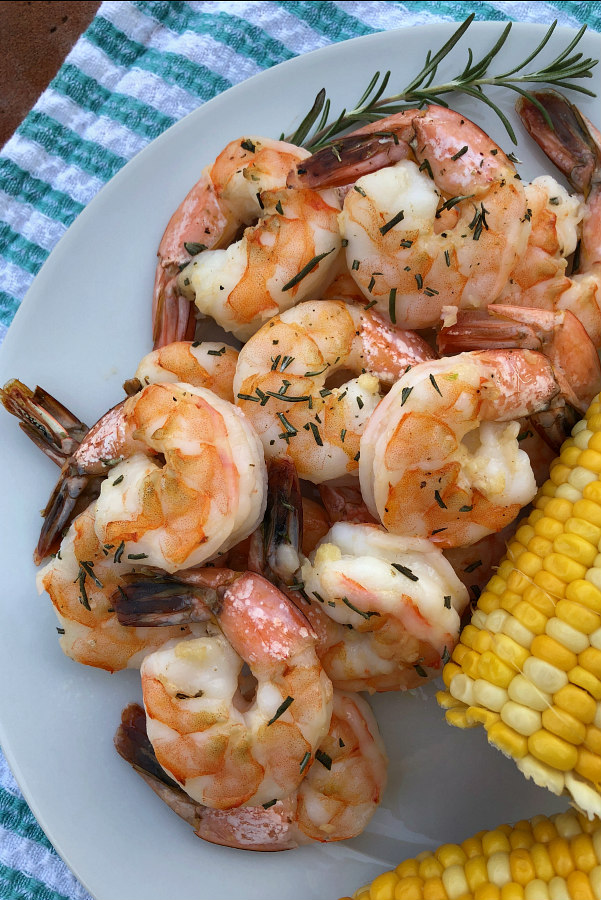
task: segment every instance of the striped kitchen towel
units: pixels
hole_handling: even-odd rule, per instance
[[[35,275],[61,236],[95,194],[126,162],[173,123],[228,87],[280,62],[331,43],[384,30],[439,21],[462,21],[470,11],[479,19],[543,22],[579,27],[583,24],[601,32],[601,2],[384,2],[380,0],[340,2],[209,0],[205,2],[103,2],[94,20],[68,56],[56,77],[0,153],[0,341]],[[5,900],[84,900],[89,896],[58,857],[29,810],[0,753],[0,899]]]

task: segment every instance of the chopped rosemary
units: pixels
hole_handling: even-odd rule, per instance
[[[335,251],[336,247],[331,249],[314,257],[289,281],[281,288],[282,292],[286,291],[297,285],[302,280],[318,265],[320,261]]]
[[[377,304],[377,300],[372,300],[372,301],[365,305],[364,310],[368,310],[370,309]]]
[[[288,435],[293,436],[297,434],[297,430],[287,419],[283,413],[278,412],[277,416],[280,420],[285,431]]]
[[[329,368],[330,364],[326,363],[324,367],[320,370],[316,371],[306,372],[304,373],[304,377],[314,377],[319,375],[326,371]]]
[[[380,613],[373,611],[367,611],[365,612],[359,609],[350,602],[347,597],[342,597],[341,599],[343,603],[353,611],[359,615],[363,618],[367,620],[374,616],[379,617]]]
[[[118,547],[114,555],[114,562],[118,564],[119,563],[121,562],[121,558],[124,551],[124,542],[122,541]]]
[[[446,663],[450,661],[451,657],[451,656],[448,649],[445,644],[441,657],[442,662],[446,665]]]
[[[447,267],[450,267],[451,263],[450,262],[450,258],[449,251],[445,249],[444,254],[445,260]]]
[[[354,190],[362,196],[365,197],[367,196],[365,191],[359,186],[355,184],[354,186]]]
[[[383,236],[386,234],[399,223],[404,219],[404,210],[400,210],[394,217],[378,229]]]
[[[310,427],[314,437],[315,441],[318,446],[323,446],[323,442],[318,428],[316,424],[312,423],[308,423]]]
[[[113,486],[115,486],[121,483],[124,479],[124,475],[122,474],[116,479],[112,483]]]
[[[457,160],[467,152],[468,152],[469,147],[465,144],[463,147],[452,156],[451,155],[451,160],[455,161]]]
[[[294,702],[294,698],[288,695],[278,708],[271,719],[268,721],[267,726],[269,726],[282,716],[293,702]]]
[[[93,571],[93,563],[91,562],[80,561],[79,565],[92,580],[97,587],[103,588],[103,584],[96,576]]]
[[[138,554],[128,554],[127,558],[131,560],[135,560],[146,559],[148,558],[148,555],[144,553],[140,553]]]
[[[482,565],[482,560],[479,559],[467,566],[464,570],[466,573],[470,573]]]
[[[252,140],[248,138],[241,141],[240,146],[244,149],[254,153],[256,148]]]
[[[222,356],[226,351],[226,346],[222,346],[219,350],[211,350],[207,351],[208,355],[218,356]]]
[[[255,402],[259,402],[259,398],[248,394],[242,393],[237,393],[237,398],[244,400]]]
[[[362,409],[364,407],[364,403],[363,399],[359,396],[357,396],[356,399],[357,404],[359,408],[360,409]]]
[[[340,436],[341,442],[344,442],[347,431],[346,429],[341,429]]]
[[[418,290],[421,290],[423,286],[423,279],[421,274],[415,274],[414,276],[417,284]]]
[[[281,215],[284,215],[283,207],[282,206],[281,201],[278,201],[275,207],[276,211]]]
[[[444,604],[445,608],[450,609],[451,607],[451,603],[452,599],[451,595],[445,595],[444,598]]]
[[[261,805],[264,809],[268,809],[275,805],[278,802],[277,799],[273,799]]]
[[[184,242],[184,247],[191,256],[195,256],[204,251],[208,249],[207,245],[202,243],[192,242]]]
[[[426,672],[423,667],[419,664],[414,664],[414,668],[417,674],[421,677],[427,678],[428,676]]]
[[[373,274],[372,274],[368,287],[368,292],[372,292],[373,287],[375,286],[375,278]]]
[[[411,393],[413,389],[413,386],[409,387],[406,387],[402,388],[401,397],[401,406],[403,406]]]
[[[409,248],[413,245],[413,241],[406,239],[400,241],[400,246],[404,248]]]
[[[396,324],[396,300],[397,288],[391,288],[389,295],[389,316],[393,324]]]
[[[442,394],[439,388],[435,378],[433,374],[430,374],[429,379],[435,389],[440,396],[442,396]]]
[[[302,774],[305,770],[309,762],[311,757],[311,753],[308,751],[306,751],[300,764],[300,773]]]
[[[472,511],[473,507],[473,505],[463,505],[459,510],[459,512],[468,512]]]
[[[332,760],[330,756],[324,751],[318,748],[315,753],[315,757],[326,769],[331,770],[332,764]]]
[[[447,507],[438,490],[434,490],[434,496],[436,501],[440,508],[444,509],[448,508]]]
[[[430,178],[433,180],[434,178],[430,163],[427,159],[424,159],[419,167],[419,171],[426,171]]]
[[[392,563],[392,567],[408,578],[410,580],[414,582],[419,581],[419,578],[413,573],[411,569],[400,564]]]

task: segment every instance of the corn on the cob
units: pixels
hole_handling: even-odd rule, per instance
[[[463,727],[483,725],[490,743],[515,760],[523,774],[557,794],[569,793],[576,806],[591,816],[601,816],[601,547],[601,395],[597,396],[562,448],[526,522],[519,527],[500,566],[481,595],[471,621],[442,673],[447,690],[436,695],[449,723]]]
[[[492,831],[482,831],[460,844],[444,844],[433,852],[424,852],[375,878],[371,884],[359,889],[353,896],[355,900],[601,900],[601,821],[590,822],[581,814],[571,811],[547,818],[543,816],[518,822],[514,827],[503,825]]]

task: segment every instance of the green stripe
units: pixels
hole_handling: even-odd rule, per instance
[[[196,97],[207,100],[228,89],[233,83],[212,72],[203,65],[199,65],[177,54],[153,49],[130,39],[104,18],[96,16],[86,34],[86,38],[110,57],[113,62],[128,68],[134,67],[148,71],[161,77],[165,82],[183,88]]]
[[[336,42],[356,37],[374,33],[374,29],[348,14],[332,2],[311,2],[311,0],[290,0],[290,2],[279,2],[278,5],[301,20],[305,22],[318,34],[323,35]]]
[[[17,265],[31,274],[36,274],[50,253],[11,229],[7,223],[0,223],[0,247],[2,247],[2,256],[7,260]]]
[[[67,896],[54,891],[39,880],[0,864],[0,897],[4,900],[68,900]]]
[[[74,200],[65,193],[54,189],[46,182],[32,176],[9,159],[0,159],[0,189],[21,202],[30,203],[40,212],[65,225],[69,226],[83,208],[83,204]]]
[[[97,115],[104,115],[126,126],[133,132],[151,141],[174,123],[175,119],[135,99],[119,93],[113,93],[85,74],[72,64],[64,64],[56,77],[51,83],[52,88],[77,103],[80,107]]]
[[[14,796],[4,789],[0,789],[0,825],[6,829],[22,837],[43,845],[48,849],[53,850],[52,846],[38,824],[25,801],[22,797]]]
[[[8,327],[12,321],[20,303],[19,299],[11,295],[4,291],[0,291],[0,323]]]
[[[296,56],[283,43],[265,33],[263,30],[244,19],[227,13],[198,13],[185,2],[149,2],[149,0],[138,0],[133,4],[142,12],[176,33],[181,34],[187,31],[208,34],[218,41],[227,45],[243,56],[266,68]]]
[[[584,2],[567,2],[567,0],[560,0],[560,2],[554,2],[553,6],[575,19],[582,24],[586,24],[591,28],[597,31],[601,31],[601,14],[598,3]]]
[[[446,16],[454,19],[459,23],[465,19],[469,13],[475,13],[476,20],[483,21],[516,21],[507,12],[497,9],[489,3],[483,2],[471,2],[466,10],[464,3],[454,2],[437,2],[435,8],[429,2],[404,3],[395,0],[395,5],[404,10],[410,7],[411,11],[416,10],[434,11],[437,16]]]
[[[109,179],[126,164],[127,159],[105,149],[92,141],[86,140],[73,131],[42,112],[33,109],[17,129],[18,134],[44,148],[50,155],[58,157],[105,182]]]

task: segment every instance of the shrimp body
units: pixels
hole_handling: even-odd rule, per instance
[[[137,627],[125,627],[119,624],[111,598],[124,575],[132,572],[132,561],[114,546],[106,547],[99,542],[94,526],[93,504],[74,520],[62,541],[59,553],[38,573],[37,583],[40,594],[44,589],[49,594],[59,621],[59,642],[64,653],[77,662],[113,672],[127,667],[138,668],[144,656],[162,645],[165,641],[192,633],[195,626],[169,626],[165,628]]]
[[[248,422],[235,407],[206,390],[181,383],[169,384],[151,384],[106,415],[89,433],[77,452],[78,462],[87,472],[105,471],[106,460],[120,460],[110,471],[110,476],[104,479],[96,506],[96,532],[101,542],[124,546],[125,555],[171,572],[199,564],[242,540],[253,531],[262,518],[265,500],[266,475],[261,446]],[[166,463],[162,466],[156,454],[162,454]]]
[[[236,402],[244,412],[262,441],[266,458],[286,457],[294,462],[300,476],[317,484],[348,474],[357,474],[360,435],[380,399],[379,382],[390,384],[419,359],[430,359],[435,354],[419,336],[390,326],[381,316],[340,301],[304,302],[275,317],[250,339],[240,352],[234,383]],[[337,387],[326,387],[327,381],[340,370],[354,372],[357,376]]]
[[[200,178],[172,215],[159,245],[153,300],[153,337],[155,349],[168,343],[194,337],[195,323],[192,303],[179,291],[177,278],[181,269],[200,251],[228,245],[241,225],[249,225],[263,214],[258,199],[261,191],[278,189],[285,185],[286,177],[292,166],[309,155],[306,150],[287,143],[266,138],[246,137],[230,142],[211,165],[204,170]]]
[[[170,643],[146,659],[142,667],[142,684],[149,737],[161,766],[198,802],[215,809],[229,809],[245,805],[256,806],[286,797],[299,786],[309,760],[327,734],[332,712],[332,687],[315,654],[315,638],[305,618],[283,594],[262,577],[248,572],[224,589],[216,614],[220,628],[207,624],[205,637]],[[253,700],[245,699],[239,689],[239,677],[245,661],[257,683]]]
[[[362,637],[369,636],[367,641],[356,641],[357,646],[351,651],[363,655],[363,678],[376,675],[398,677],[408,672],[425,680],[425,668],[439,669],[442,657],[451,652],[458,639],[461,613],[469,601],[467,591],[440,550],[424,539],[387,534],[379,526],[340,523],[334,525],[301,569],[305,600],[336,622]],[[338,651],[328,654],[322,660],[336,687],[344,679],[345,657]],[[356,659],[352,670],[354,678],[358,676],[359,669]]]
[[[148,384],[182,382],[210,390],[226,401],[233,402],[233,380],[239,351],[221,342],[198,341],[179,341],[164,346],[147,354],[140,362],[132,380],[127,382],[125,386],[129,394],[135,392]]]
[[[407,147],[408,158],[360,177],[346,196],[340,219],[341,234],[348,242],[346,250],[348,268],[365,297],[404,328],[424,328],[436,325],[442,302],[463,308],[478,307],[499,296],[518,258],[524,253],[530,228],[524,190],[509,159],[481,129],[454,111],[433,106],[424,111],[408,110],[378,123],[378,131],[392,131]]]
[[[274,315],[302,301],[319,297],[334,275],[337,257],[341,244],[337,218],[339,210],[336,198],[331,192],[328,198],[308,189],[291,190],[265,191],[261,196],[262,216],[257,225],[247,229],[242,238],[225,249],[205,251],[195,257],[179,276],[179,288],[183,295],[194,301],[200,312],[212,317],[225,329],[241,340],[246,340]]]
[[[395,384],[370,420],[361,439],[360,477],[363,496],[368,507],[392,533],[424,536],[443,547],[467,545],[507,525],[534,496],[537,488],[527,455],[518,446],[519,418],[560,403],[562,391],[572,395],[562,376],[542,354],[527,350],[466,352],[443,360],[418,364]]]

